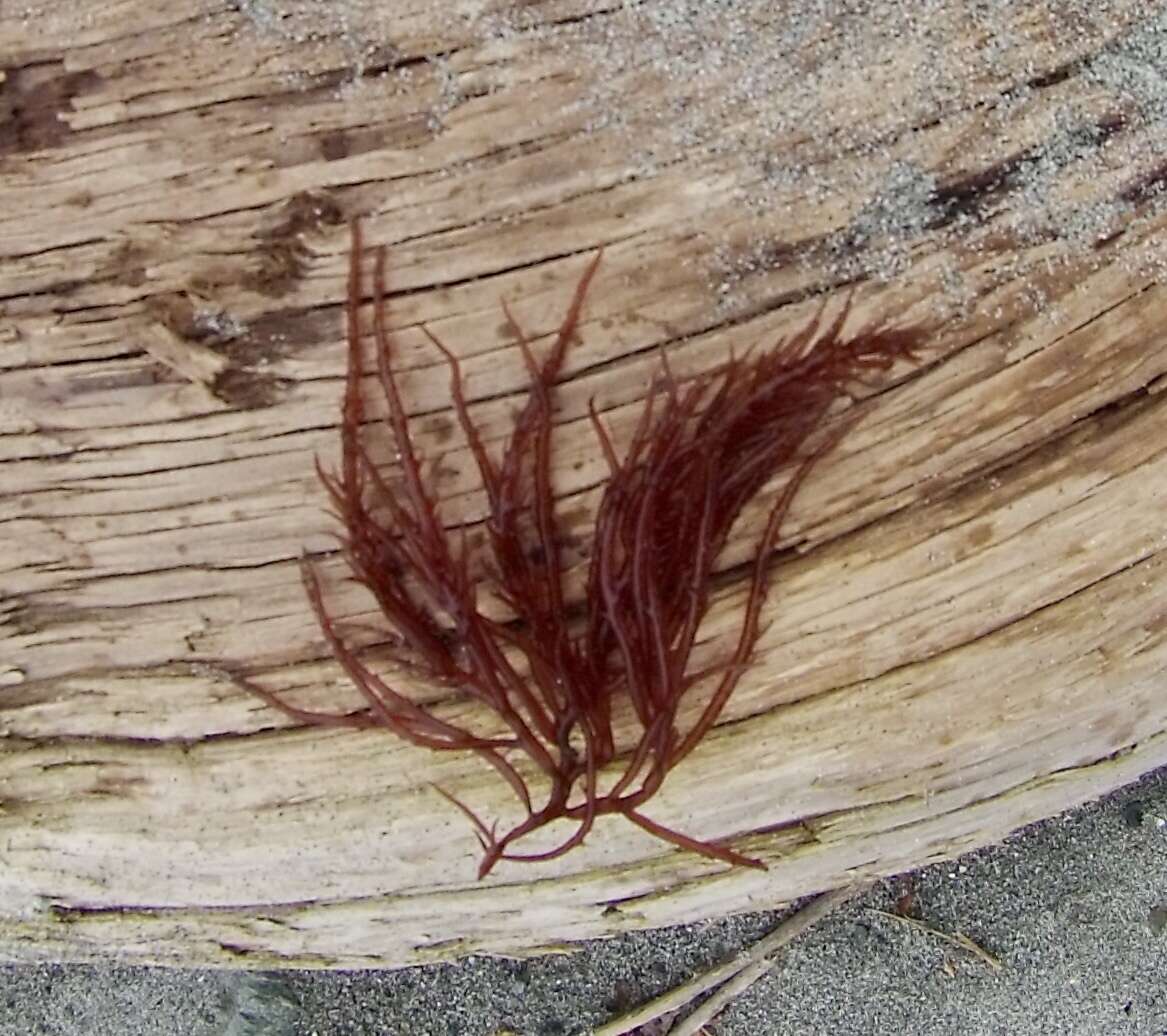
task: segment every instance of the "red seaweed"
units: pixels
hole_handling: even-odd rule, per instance
[[[510,614],[494,616],[479,606],[480,562],[466,534],[447,531],[415,445],[393,363],[394,345],[386,320],[386,252],[374,250],[371,328],[362,328],[361,307],[366,294],[361,227],[354,221],[347,298],[348,365],[342,412],[340,470],[317,469],[343,529],[342,546],[352,577],[372,594],[391,632],[389,655],[399,673],[479,703],[482,723],[441,718],[440,708],[419,703],[368,665],[330,613],[317,571],[306,559],[301,568],[307,595],[330,649],[364,699],[357,712],[304,710],[247,679],[242,683],[301,724],[385,729],[422,748],[474,752],[509,785],[522,809],[522,819],[501,834],[463,802],[441,791],[471,821],[483,851],[480,878],[500,860],[548,861],[580,845],[600,815],[618,814],[667,843],[735,865],[765,866],[721,844],[671,830],[642,812],[669,773],[710,731],[752,658],[761,629],[771,558],[792,499],[815,462],[853,425],[858,409],[827,417],[863,380],[915,355],[921,333],[870,326],[844,337],[849,303],[826,325],[822,310],[795,335],[691,377],[677,378],[664,359],[622,457],[592,403],[589,418],[610,472],[596,512],[584,600],[569,602],[561,551],[564,538],[552,488],[554,395],[601,253],[586,266],[552,344],[540,359],[505,302],[502,309],[531,378],[526,400],[500,453],[492,454],[472,419],[458,359],[431,331],[422,329],[449,367],[451,403],[479,474],[489,510],[485,525],[490,588]],[[749,568],[747,600],[733,649],[711,666],[694,668],[694,649],[711,600],[718,558],[742,509],[784,471]],[[365,338],[375,343],[375,379],[388,409],[383,421],[368,420],[363,393]],[[573,826],[554,846],[520,853],[514,845],[548,824],[567,821]],[[392,476],[373,461],[365,436],[386,435],[397,460]],[[626,698],[636,730],[632,744],[618,745],[612,712]]]

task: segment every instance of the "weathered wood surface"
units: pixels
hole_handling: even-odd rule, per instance
[[[650,162],[638,151],[637,106],[683,88],[646,65],[605,84],[604,104],[622,100],[620,124],[597,121],[588,61],[534,33],[487,33],[434,0],[401,4],[386,37],[277,32],[269,4],[93,0],[84,4],[0,4],[0,520],[3,536],[0,678],[0,955],[16,959],[123,957],[173,963],[393,966],[476,951],[522,953],[576,939],[776,904],[862,876],[895,872],[980,845],[1167,763],[1167,396],[1167,289],[1156,279],[1162,169],[1145,160],[1163,126],[1098,73],[1098,57],[1163,15],[1143,3],[1109,3],[1107,25],[1059,36],[1036,4],[1001,7],[1016,46],[929,112],[916,112],[910,46],[822,67],[817,126],[776,134],[770,146],[838,188],[811,198],[804,181],[770,187],[765,207],[744,202],[761,167],[708,147]],[[482,513],[450,419],[445,372],[417,328],[425,320],[464,358],[477,418],[500,435],[526,378],[497,306],[505,296],[533,332],[551,331],[591,250],[607,248],[565,386],[557,444],[562,506],[584,532],[603,467],[583,415],[594,395],[620,437],[665,343],[676,365],[698,367],[794,326],[850,278],[858,318],[925,319],[937,328],[925,366],[900,372],[864,403],[864,421],[804,487],[786,530],[760,658],[707,742],[672,776],[650,812],[658,820],[765,857],[768,873],[734,870],[670,849],[616,819],[604,820],[582,849],[543,867],[504,865],[479,885],[471,831],[431,786],[440,783],[490,816],[511,809],[497,780],[475,758],[437,757],[383,735],[296,729],[204,666],[231,662],[318,705],[349,693],[325,650],[299,587],[296,558],[331,547],[312,455],[333,459],[343,370],[344,218],[357,212],[392,255],[393,319],[421,445],[441,458],[442,496],[450,518]],[[900,162],[935,177],[884,278],[840,266],[880,244],[858,230],[875,164],[885,178]],[[1086,130],[1080,152],[1043,173],[1066,213],[1103,213],[1085,243],[1057,226],[1018,228],[1037,158],[1074,111]],[[967,63],[977,44],[955,3],[926,64]],[[526,21],[603,26],[612,4],[529,4]],[[729,587],[707,626],[710,643],[733,634],[742,593]],[[725,564],[742,561],[759,529],[757,510],[743,522]],[[330,581],[342,609],[367,610],[363,598]],[[880,151],[839,145],[867,133]]]

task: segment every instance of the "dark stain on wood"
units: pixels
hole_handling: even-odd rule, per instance
[[[108,613],[100,608],[59,605],[29,600],[22,601],[5,616],[4,625],[7,631],[19,636],[35,636],[55,627],[89,624],[97,625],[108,620]],[[15,696],[13,688],[7,688],[4,696],[5,706],[19,707],[23,701],[35,700]],[[25,694],[35,693],[31,687],[25,690]],[[28,674],[34,679],[37,674]]]
[[[303,275],[309,255],[301,237],[306,233],[316,231],[325,226],[335,226],[344,222],[345,216],[337,202],[325,193],[304,191],[295,195],[281,207],[275,224],[260,233],[261,248],[258,268],[244,275],[243,286],[269,297],[279,297],[289,292]]]
[[[969,533],[968,540],[969,545],[975,549],[981,548],[992,542],[994,535],[994,527],[992,522],[986,521],[980,523],[972,528]]]
[[[151,299],[147,308],[158,321],[183,340],[198,344],[225,357],[228,364],[212,378],[208,387],[215,397],[235,409],[250,410],[268,407],[285,398],[295,382],[268,371],[254,369],[253,365],[267,363],[279,354],[279,344],[250,335],[236,335],[223,315],[196,306],[188,294],[177,292]]]
[[[122,390],[156,385],[171,380],[168,370],[160,364],[150,362],[142,365],[105,372],[105,371],[84,374],[69,379],[66,388],[69,398],[93,392],[113,392]]]
[[[315,140],[323,160],[333,162],[388,147],[398,150],[420,146],[434,139],[436,128],[424,112],[416,112],[403,118],[395,120],[384,126],[358,126],[347,129],[332,129],[325,133],[317,134]]]
[[[345,129],[336,129],[317,134],[315,138],[321,157],[328,161],[334,161],[386,148],[401,150],[421,146],[433,140],[437,131],[432,119],[425,112],[417,112],[376,127],[362,126]]]
[[[179,291],[153,297],[146,302],[147,313],[177,336],[189,341],[199,340],[202,336],[198,330],[194,303],[188,295]]]
[[[128,240],[120,243],[100,270],[100,274],[109,278],[113,283],[137,288],[146,281],[146,262],[149,254],[147,249],[137,243]]]
[[[211,347],[226,352],[236,361],[247,364],[278,359],[294,354],[303,348],[339,341],[343,336],[340,320],[339,307],[317,307],[305,309],[289,309],[272,311],[249,321],[242,334],[227,346],[218,346],[214,342],[208,343]]]
[[[1041,147],[1030,147],[1016,152],[979,170],[956,177],[939,187],[932,196],[931,205],[938,213],[928,225],[929,230],[942,228],[961,218],[982,218],[992,203],[1018,186],[1026,167],[1040,158]],[[1122,113],[1114,112],[1102,116],[1093,122],[1080,127],[1071,135],[1085,147],[1098,148],[1127,127],[1127,119]]]
[[[954,178],[936,189],[930,201],[937,214],[927,226],[931,231],[947,226],[959,219],[969,217],[980,218],[995,199],[1011,190],[1017,183],[1023,169],[1036,153],[1032,148],[1013,154],[979,170]]]
[[[260,409],[274,405],[286,397],[295,384],[292,380],[234,365],[230,365],[213,378],[209,387],[214,396],[235,409],[244,410]]]
[[[447,462],[442,455],[429,462],[429,476],[435,484],[455,481],[460,473],[459,468]]]
[[[117,776],[110,774],[102,774],[89,790],[88,794],[103,797],[113,797],[126,798],[134,788],[147,785],[148,781],[144,777],[138,776]]]
[[[440,131],[440,127],[428,110],[418,110],[400,116],[378,127],[359,127],[348,130],[349,154],[357,154],[384,148],[402,150],[420,147],[433,141]]]
[[[327,161],[334,161],[349,157],[352,153],[349,134],[342,130],[338,130],[319,135],[318,141],[322,157]]]
[[[594,521],[594,511],[586,505],[580,504],[563,513],[563,523],[570,531],[572,538],[577,537],[590,528]]]
[[[432,436],[437,444],[444,445],[452,438],[454,431],[454,423],[448,416],[439,414],[432,417],[423,426],[426,433]]]
[[[52,60],[4,68],[5,76],[0,83],[0,156],[48,149],[59,145],[72,131],[60,115],[70,109],[72,98],[94,90],[102,80],[94,71],[67,72],[62,61]]]

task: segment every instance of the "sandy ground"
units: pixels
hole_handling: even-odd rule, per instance
[[[1167,769],[1093,805],[1033,826],[998,846],[884,882],[789,947],[780,967],[736,1002],[714,1027],[717,1036],[916,1034],[920,1036],[1118,1036],[1167,1035],[1167,775]],[[0,967],[0,1036],[473,1036],[508,1031],[526,1036],[569,1036],[590,1032],[597,1024],[713,965],[768,930],[780,914],[758,914],[596,942],[576,954],[524,962],[482,959],[394,972],[252,974],[101,966]],[[929,934],[905,927],[872,911],[908,905],[913,914],[941,932],[963,932],[1001,961],[1000,971]]]

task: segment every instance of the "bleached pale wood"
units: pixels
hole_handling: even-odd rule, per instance
[[[529,953],[592,936],[755,908],[960,853],[1167,763],[1167,535],[1166,292],[1133,259],[1164,227],[1148,222],[1112,246],[1107,259],[1050,265],[1040,244],[960,252],[923,229],[902,277],[858,286],[855,313],[938,324],[929,363],[869,398],[863,422],[804,488],[787,528],[760,658],[707,742],[670,779],[650,813],[697,836],[724,836],[771,863],[766,874],[734,870],[670,850],[615,819],[602,822],[583,848],[545,867],[505,867],[476,884],[471,832],[432,788],[439,783],[489,815],[511,809],[493,776],[476,760],[434,756],[381,735],[296,730],[213,672],[227,661],[319,705],[347,693],[304,603],[295,558],[331,545],[311,457],[332,458],[343,365],[344,217],[364,213],[368,238],[391,245],[395,324],[422,447],[441,451],[443,507],[453,520],[482,514],[466,458],[452,438],[445,375],[416,326],[424,320],[462,355],[482,428],[500,436],[526,377],[497,309],[504,295],[533,332],[552,330],[591,249],[607,248],[566,384],[556,450],[562,510],[582,533],[604,469],[583,416],[592,395],[624,431],[664,342],[682,370],[797,326],[834,281],[825,265],[791,264],[747,279],[736,311],[718,305],[707,241],[753,230],[728,159],[701,158],[631,174],[627,139],[586,129],[571,102],[581,82],[568,57],[519,42],[433,37],[436,0],[402,5],[393,62],[445,50],[462,99],[437,122],[427,117],[440,83],[357,78],[341,42],[298,43],[257,33],[214,3],[93,0],[28,16],[0,7],[0,63],[9,116],[0,128],[0,590],[0,955],[17,960],[101,958],[230,965],[389,966],[478,952]],[[1070,74],[1018,105],[1013,142],[981,139],[972,109],[918,131],[938,173],[955,181],[1042,137],[1061,103],[1091,104],[1090,86]],[[845,104],[823,109],[834,125],[886,122],[900,100],[893,56],[880,91],[840,78]],[[812,240],[846,223],[859,196],[785,207],[767,226],[787,240]],[[727,588],[706,629],[711,648],[735,631],[742,592]],[[964,312],[937,316],[938,283],[959,272],[971,300]],[[1075,55],[1053,44],[1016,57],[1034,77]],[[748,556],[761,511],[751,511],[728,550],[727,566]],[[337,585],[338,608],[367,609],[359,595]],[[599,16],[599,3],[573,5],[571,17]],[[1036,284],[1049,302],[1044,313],[1028,304]],[[951,59],[970,44],[953,25]]]

